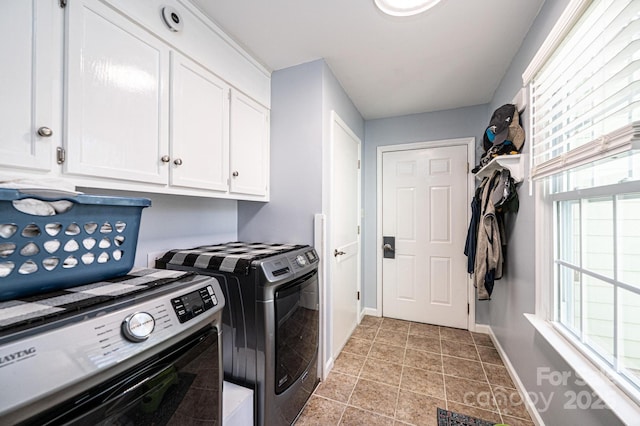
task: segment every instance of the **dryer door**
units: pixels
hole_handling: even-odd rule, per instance
[[[296,381],[314,359],[318,349],[319,323],[317,270],[279,289],[275,293],[276,339],[276,367],[275,390],[276,394],[280,394]]]

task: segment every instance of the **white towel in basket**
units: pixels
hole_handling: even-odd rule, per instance
[[[75,186],[67,181],[59,179],[25,179],[21,178],[15,179],[0,175],[0,188],[15,189],[26,194],[32,193],[43,196],[54,196],[62,194],[69,196],[74,196],[80,194],[80,192],[75,191]],[[46,201],[34,198],[27,198],[20,200],[12,201],[14,208],[21,212],[37,216],[51,216],[69,211],[74,204],[68,200]]]

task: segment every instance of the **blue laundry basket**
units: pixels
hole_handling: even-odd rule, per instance
[[[152,205],[150,199],[75,194],[46,190],[0,189],[0,300],[8,300],[32,294],[47,292],[116,277],[131,271],[134,263],[142,208]],[[34,209],[25,208],[25,203],[30,207],[43,207]],[[61,202],[66,204],[66,210],[60,207]]]

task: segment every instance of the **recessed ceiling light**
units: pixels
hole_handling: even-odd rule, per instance
[[[385,13],[394,16],[409,16],[421,13],[431,8],[442,0],[373,0],[378,8]]]

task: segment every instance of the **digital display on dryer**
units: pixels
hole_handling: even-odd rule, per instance
[[[309,250],[311,251],[307,251],[305,254],[310,263],[313,263],[318,261],[318,257],[317,256],[313,250]]]
[[[181,324],[199,315],[218,304],[216,296],[211,285],[178,297],[171,300],[172,305]]]

